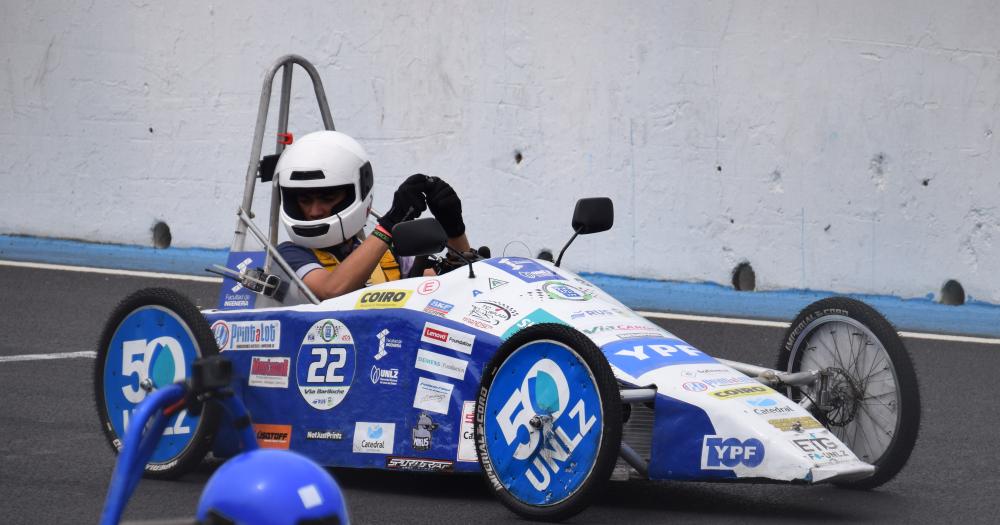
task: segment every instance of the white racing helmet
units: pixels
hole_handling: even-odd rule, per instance
[[[363,229],[372,201],[373,172],[366,152],[357,141],[345,134],[334,131],[318,131],[306,135],[284,150],[275,168],[281,195],[280,217],[291,241],[302,246],[312,248],[323,248],[339,244],[352,237]],[[348,190],[347,198],[333,208],[331,216],[316,220],[306,220],[296,200],[299,193],[333,191],[340,189]]]

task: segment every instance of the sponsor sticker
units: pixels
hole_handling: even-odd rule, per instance
[[[432,293],[436,291],[440,288],[440,281],[432,278],[427,280],[420,284],[417,288],[417,293],[423,295],[427,295]]]
[[[572,312],[569,319],[574,320],[590,317],[601,317],[619,315],[626,315],[626,311],[616,308],[610,309],[601,309],[583,310]]]
[[[402,346],[402,340],[397,338],[391,338],[389,329],[382,329],[376,336],[379,342],[378,345],[378,350],[373,359],[378,360],[388,355],[388,349],[400,349]]]
[[[471,354],[475,339],[475,335],[464,332],[433,323],[425,322],[421,337],[421,341],[467,354]]]
[[[415,368],[429,372],[454,378],[454,379],[463,380],[468,362],[464,360],[429,351],[420,348],[417,353],[415,364]]]
[[[315,430],[311,431],[307,431],[305,436],[307,440],[318,440],[339,441],[343,439],[343,434],[341,431],[331,430]]]
[[[778,400],[768,397],[753,397],[743,400],[754,409],[751,410],[757,415],[762,416],[767,416],[787,414],[795,413],[792,407],[784,404],[779,404]]]
[[[490,290],[494,289],[504,285],[508,284],[508,281],[505,281],[491,277],[488,279]]]
[[[478,459],[475,449],[474,433],[475,415],[475,401],[464,401],[461,417],[460,433],[457,456],[457,461],[464,462],[476,462]]]
[[[678,339],[660,337],[656,338],[613,341],[603,346],[602,350],[604,354],[609,356],[612,365],[629,375],[637,378],[644,373],[666,366],[716,362],[713,358],[682,341]]]
[[[520,330],[536,324],[550,323],[563,324],[567,324],[546,311],[542,309],[536,309],[531,313],[519,320],[502,335],[502,339],[507,339],[515,333]]]
[[[555,299],[577,301],[584,301],[589,300],[594,296],[589,292],[562,281],[555,281],[553,282],[547,282],[542,285],[542,291],[547,295],[549,299]]]
[[[317,320],[307,332],[299,349],[296,361],[296,382],[301,395],[310,406],[318,410],[330,410],[339,404],[347,394],[354,379],[356,363],[356,354],[352,335],[344,324],[334,319]]]
[[[281,325],[279,320],[239,321],[233,321],[229,322],[218,320],[211,327],[220,351],[235,350],[274,350],[279,348],[280,344]]]
[[[692,392],[702,392],[708,390],[708,386],[704,383],[696,381],[690,381],[682,384],[682,389]]]
[[[253,424],[259,448],[283,449],[285,450],[289,449],[292,429],[291,425],[263,424]]]
[[[454,462],[446,460],[415,458],[401,457],[388,457],[386,460],[386,468],[390,469],[429,472],[444,472],[452,470]]]
[[[801,450],[810,459],[817,461],[845,459],[850,457],[851,454],[840,446],[835,439],[814,433],[809,433],[808,436],[791,440],[792,444]]]
[[[463,319],[464,322],[482,329],[489,330],[510,320],[518,314],[517,310],[510,306],[497,301],[477,301],[472,304],[470,312]]]
[[[703,437],[703,443],[701,463],[701,468],[705,470],[728,470],[740,466],[755,468],[763,462],[765,455],[765,448],[762,442],[754,437],[743,440],[733,437],[726,438],[721,436],[707,435]]]
[[[819,429],[823,428],[821,424],[815,419],[811,417],[794,417],[790,418],[769,419],[767,423],[784,432],[803,432],[804,430]]]
[[[759,384],[754,386],[747,386],[733,387],[709,392],[709,395],[717,399],[724,400],[743,397],[764,395],[776,393],[768,387]]]
[[[400,308],[404,306],[412,294],[412,290],[391,290],[381,289],[362,293],[357,300],[355,307],[357,309],[371,309]]]
[[[376,365],[373,365],[370,372],[370,379],[372,384],[381,385],[395,386],[398,384],[399,376],[399,372],[398,368],[381,368]]]
[[[265,357],[253,356],[251,363],[251,367],[248,382],[248,386],[270,388],[287,388],[289,383],[289,378],[290,358],[280,357]]]
[[[535,282],[562,279],[562,276],[531,259],[516,257],[503,257],[496,259],[487,259],[484,263],[498,268],[511,275],[525,282]]]
[[[417,387],[412,407],[427,411],[447,415],[454,385],[449,383],[438,381],[420,376]]]
[[[392,454],[393,450],[395,423],[369,422],[356,422],[352,447],[353,452],[358,453],[367,453]]]
[[[432,299],[423,310],[424,312],[441,317],[446,317],[449,312],[453,309],[454,305],[440,300]]]
[[[219,304],[219,310],[252,309],[255,305],[256,294],[245,288],[235,280],[226,276],[220,289]],[[255,252],[230,252],[227,258],[226,266],[240,273],[244,272],[248,269],[264,266],[265,253],[261,251]]]
[[[425,413],[421,413],[418,418],[416,425],[411,429],[412,447],[414,451],[426,451],[430,449],[432,445],[432,432],[437,429],[438,425]]]

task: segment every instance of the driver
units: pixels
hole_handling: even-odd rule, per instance
[[[447,233],[449,246],[464,253],[470,249],[462,216],[461,201],[451,186],[439,178],[418,174],[408,177],[394,193],[391,208],[380,218],[373,234],[362,240],[363,229],[372,203],[373,171],[366,152],[359,143],[347,135],[336,131],[318,131],[306,135],[284,150],[275,168],[281,195],[280,216],[291,242],[280,243],[277,250],[320,301],[358,290],[367,285],[399,279],[408,272],[413,261],[411,257],[396,258],[391,251],[393,227],[398,223],[416,218],[428,208]]]

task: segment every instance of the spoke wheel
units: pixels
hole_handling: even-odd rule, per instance
[[[823,379],[806,386],[788,389],[786,393],[792,400],[808,403],[815,416],[862,460],[877,467],[872,477],[838,484],[852,488],[874,488],[892,479],[904,466],[916,441],[919,426],[920,404],[915,370],[899,336],[885,318],[865,304],[855,300],[837,297],[823,300],[809,306],[802,311],[786,333],[776,369],[790,371],[819,370]]]

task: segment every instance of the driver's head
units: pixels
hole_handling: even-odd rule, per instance
[[[321,248],[339,244],[359,233],[364,226],[372,200],[373,173],[366,153],[358,142],[345,134],[333,131],[320,131],[306,135],[287,148],[282,154],[275,169],[281,193],[282,204],[280,215],[290,239],[297,244],[312,248]]]

